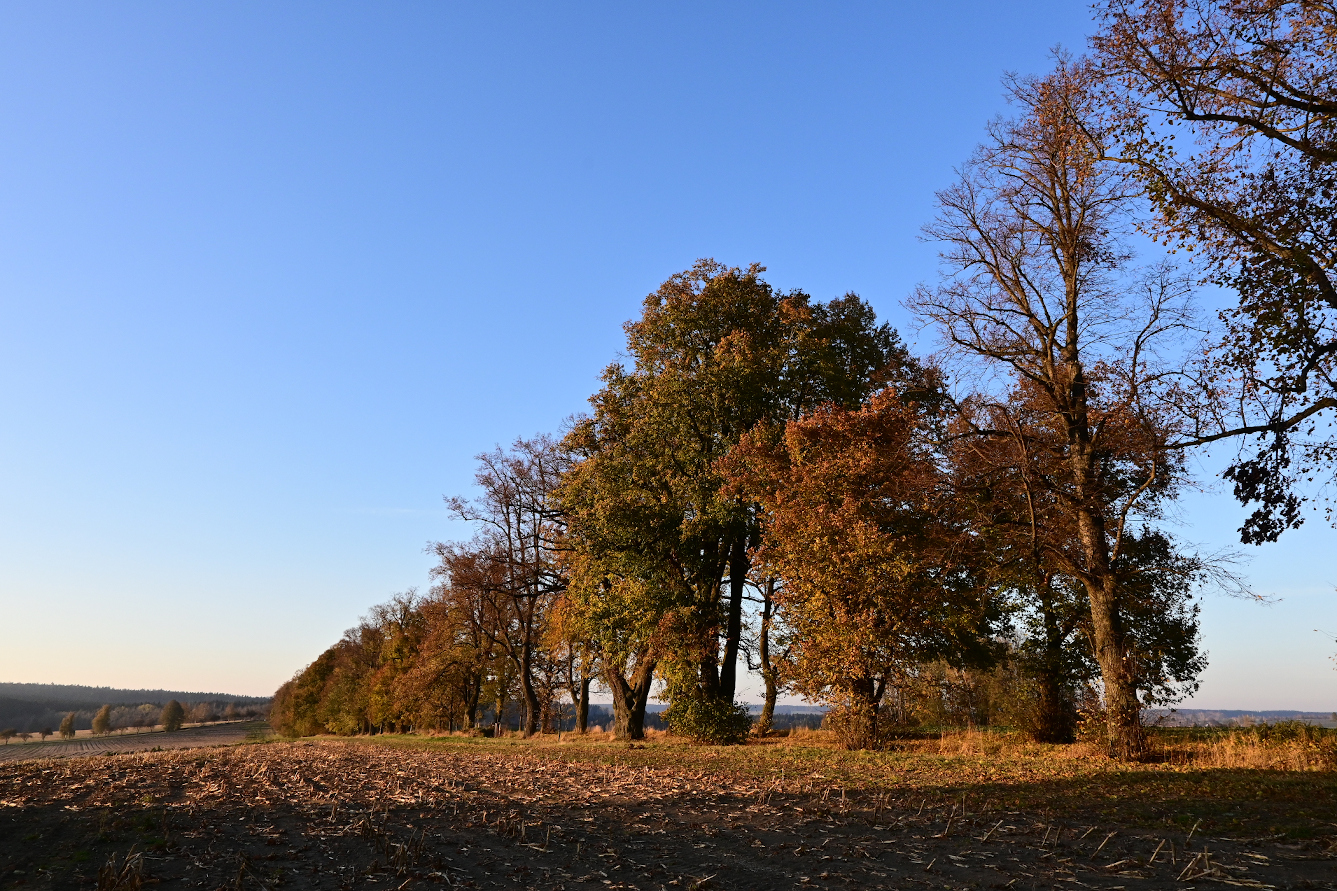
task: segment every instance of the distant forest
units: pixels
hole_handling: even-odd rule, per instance
[[[1146,712],[1190,697],[1206,665],[1197,603],[1207,587],[1247,596],[1229,553],[1202,553],[1176,532],[1177,500],[1196,486],[1201,449],[1216,442],[1234,454],[1223,476],[1246,509],[1240,542],[1263,545],[1304,522],[1316,493],[1333,492],[1337,401],[1337,40],[1327,8],[1314,4],[1104,0],[1087,57],[1056,52],[1048,72],[1004,79],[1012,117],[987,123],[981,143],[955,167],[921,233],[939,251],[940,273],[905,297],[905,310],[942,348],[916,355],[858,294],[822,300],[770,285],[760,264],[739,268],[704,259],[663,281],[626,325],[622,358],[607,366],[586,411],[561,430],[478,455],[476,498],[448,497],[449,510],[475,530],[472,539],[436,543],[429,591],[408,591],[380,606],[275,694],[273,721],[285,733],[504,729],[513,709],[526,735],[555,726],[565,701],[584,717],[592,683],[613,694],[613,732],[624,740],[643,736],[651,694],[669,703],[665,718],[675,732],[704,742],[734,742],[772,727],[776,698],[786,692],[826,706],[826,725],[849,748],[877,747],[905,727],[1005,724],[1051,744],[1093,733],[1119,759],[1147,754]],[[755,721],[738,702],[740,664],[755,672],[766,702]],[[1218,314],[1197,300],[1205,283],[1237,298]]]
[[[56,729],[68,714],[73,713],[75,730],[91,729],[94,715],[105,705],[111,705],[111,729],[116,730],[152,725],[167,702],[173,700],[183,703],[190,722],[217,720],[223,717],[258,717],[267,714],[269,698],[215,693],[197,693],[163,690],[130,690],[102,687],[46,684],[0,683],[0,729],[37,733],[45,729]]]

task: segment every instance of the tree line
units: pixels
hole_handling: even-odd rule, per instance
[[[42,740],[57,734],[62,739],[73,739],[80,729],[88,728],[94,736],[107,735],[116,731],[147,731],[159,727],[169,732],[179,730],[186,723],[206,723],[247,719],[264,718],[269,710],[263,705],[239,705],[235,702],[220,703],[215,702],[182,703],[173,698],[164,705],[145,703],[134,705],[118,705],[106,704],[95,710],[77,710],[65,712],[58,723],[30,722],[26,730],[10,728],[0,730],[0,738],[6,742],[15,737],[25,741],[36,735]]]
[[[611,693],[616,736],[639,739],[656,682],[674,730],[716,743],[742,739],[752,720],[735,701],[740,663],[757,672],[766,691],[759,731],[784,690],[828,705],[827,722],[849,746],[875,746],[926,708],[989,689],[1013,722],[1043,741],[1072,740],[1081,712],[1097,716],[1112,755],[1138,758],[1147,747],[1140,711],[1191,694],[1203,667],[1196,598],[1205,584],[1239,588],[1226,558],[1194,551],[1170,532],[1175,502],[1193,483],[1191,455],[1216,441],[1239,448],[1224,475],[1250,513],[1240,531],[1244,543],[1268,542],[1304,521],[1304,502],[1331,479],[1334,372],[1333,189],[1335,13],[1313,2],[1115,1],[1101,5],[1089,56],[1056,55],[1052,71],[1004,81],[1014,116],[995,121],[944,191],[923,235],[940,246],[941,274],[906,299],[907,309],[943,343],[934,355],[917,355],[855,294],[826,301],[771,287],[759,265],[735,269],[706,259],[661,284],[626,328],[626,361],[609,365],[587,411],[558,436],[541,435],[479,456],[476,499],[448,498],[450,509],[477,529],[470,541],[436,543],[431,588],[383,604],[275,695],[275,726],[291,733],[473,728],[518,706],[527,734],[548,726],[565,699],[583,731],[592,683]],[[1237,300],[1212,319],[1194,301],[1204,283],[1230,289]],[[1133,252],[1145,235],[1169,248],[1146,262]]]

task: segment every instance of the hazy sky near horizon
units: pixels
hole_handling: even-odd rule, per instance
[[[646,292],[699,257],[767,265],[770,282],[826,299],[854,290],[919,345],[899,301],[935,271],[935,250],[915,236],[990,117],[1003,112],[1002,72],[1042,72],[1056,43],[1080,49],[1090,22],[1084,2],[886,4],[466,4],[398,3],[0,4],[0,680],[184,689],[267,695],[390,593],[427,584],[426,542],[468,534],[445,513],[442,494],[470,493],[475,453],[561,425],[592,393]],[[1252,549],[1246,571],[1258,589],[1282,598],[1269,606],[1208,595],[1202,621],[1211,661],[1196,706],[1337,710],[1336,644],[1313,629],[1334,632],[1334,531],[1317,518],[1278,545]],[[1244,511],[1219,490],[1186,498],[1181,536],[1210,548],[1230,546]]]

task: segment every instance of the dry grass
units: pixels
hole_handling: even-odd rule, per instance
[[[1295,772],[1329,772],[1337,770],[1337,731],[1315,727],[1298,722],[1284,722],[1276,724],[1264,724],[1248,727],[1213,730],[1188,729],[1183,731],[1163,730],[1158,735],[1163,753],[1173,762],[1207,768],[1235,768]]]

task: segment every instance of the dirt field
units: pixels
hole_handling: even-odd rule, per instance
[[[720,750],[671,745],[537,744],[498,740],[387,740],[301,741],[0,764],[0,888],[133,888],[142,883],[207,888],[696,888],[1175,888],[1214,887],[1337,888],[1337,780],[1331,773],[1191,772],[1076,761],[1066,767],[910,751],[872,755],[779,745]]]
[[[0,762],[110,753],[124,753],[162,749],[196,748],[204,746],[234,744],[256,735],[269,735],[268,726],[262,722],[231,722],[185,728],[172,733],[160,731],[113,734],[102,736],[80,736],[71,740],[49,739],[45,741],[15,742],[0,746]]]

